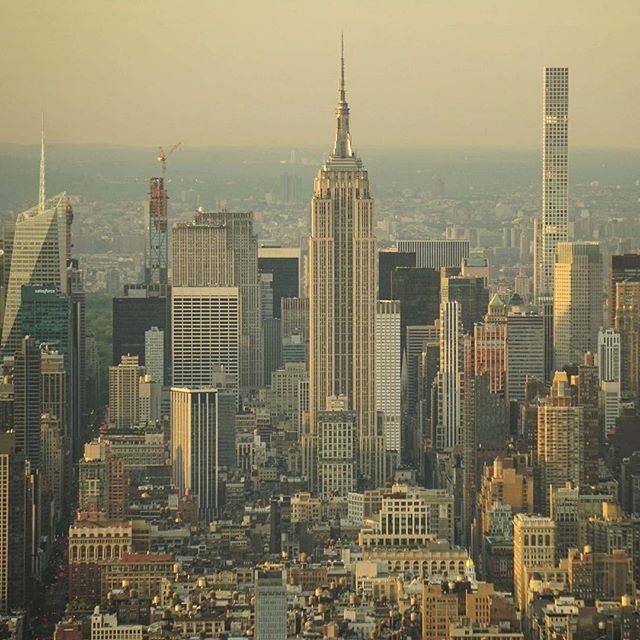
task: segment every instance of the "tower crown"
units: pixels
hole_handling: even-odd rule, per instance
[[[344,39],[341,35],[341,69],[339,85],[339,98],[336,107],[336,135],[333,153],[333,157],[342,158],[347,158],[354,157],[349,129],[349,108],[346,100],[345,79],[344,48]]]

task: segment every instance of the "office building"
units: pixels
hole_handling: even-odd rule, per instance
[[[255,571],[255,628],[254,637],[261,640],[286,640],[288,636],[287,609],[286,572],[281,566],[271,566],[267,565]]]
[[[186,386],[194,388],[211,386],[221,366],[226,374],[233,377],[237,390],[239,385],[241,328],[240,313],[240,295],[237,287],[180,287],[174,286],[172,298],[172,346],[173,380],[174,386]]]
[[[361,160],[353,151],[349,129],[349,109],[345,94],[343,57],[338,103],[336,107],[336,135],[333,151],[316,175],[311,211],[311,234],[309,243],[310,351],[310,433],[304,437],[304,472],[310,480],[312,490],[317,488],[314,451],[320,423],[319,413],[326,410],[328,397],[345,396],[348,411],[355,412],[358,474],[364,483],[379,486],[385,479],[385,463],[384,438],[377,419],[375,397],[376,242],[374,231],[373,200],[370,196],[368,175]]]
[[[16,433],[1,433],[0,438],[0,486],[2,490],[0,500],[0,612],[6,614],[15,609],[25,607],[31,587],[31,565],[29,517],[27,510],[27,492],[24,454],[17,448]]]
[[[69,386],[70,408],[69,416],[70,424],[70,439],[68,443],[73,461],[78,460],[81,455],[83,444],[87,438],[85,429],[89,421],[87,406],[88,384],[86,325],[86,303],[83,282],[83,272],[79,267],[77,259],[69,259],[67,269],[67,273],[70,303],[70,365],[71,377]]]
[[[544,342],[544,317],[533,310],[515,307],[507,315],[507,382],[506,393],[508,401],[516,401],[523,403],[526,398],[526,381],[536,380],[543,383],[545,379],[545,362],[544,349],[539,348]]]
[[[41,490],[47,497],[41,503],[41,515],[46,516],[41,519],[43,528],[50,534],[56,533],[48,528],[50,524],[56,525],[60,520],[65,493],[65,462],[66,452],[64,434],[59,419],[48,413],[43,413],[41,417],[40,447],[41,451],[40,471],[41,483]],[[49,513],[51,501],[53,502],[54,508],[53,513]]]
[[[583,472],[584,452],[584,410],[582,406],[572,406],[572,394],[567,373],[558,371],[554,376],[550,396],[539,403],[538,412],[537,453],[545,496],[546,509],[549,509],[549,488],[563,486],[568,482],[572,482],[576,485],[580,484]]]
[[[172,387],[171,455],[173,466],[174,481],[181,497],[191,493],[196,496],[199,518],[209,523],[218,515],[221,504],[221,469],[235,466],[235,421],[236,399],[234,386],[223,382],[216,386],[198,388]]]
[[[492,464],[484,466],[482,473],[477,500],[482,535],[490,534],[492,522],[492,512],[496,504],[510,507],[510,513],[531,513],[534,509],[534,471],[528,456],[523,454],[516,454],[509,456],[499,456],[495,458]],[[511,537],[512,523],[509,519],[508,528],[509,537]]]
[[[309,329],[309,298],[304,298],[293,297],[291,298],[281,298],[281,328],[283,340],[295,334],[299,335],[303,343],[308,343]]]
[[[376,411],[381,412],[384,418],[385,449],[398,460],[401,452],[401,361],[400,340],[401,334],[399,301],[393,300],[379,300],[377,304],[375,346],[376,386]]]
[[[416,267],[416,258],[414,253],[398,251],[397,247],[392,247],[378,252],[378,300],[387,300],[392,299],[391,290],[391,276],[397,267]]]
[[[557,244],[569,241],[568,206],[568,68],[556,67],[545,67],[544,72],[543,99],[542,182],[542,206],[541,217],[535,233],[534,295],[537,301],[538,296],[552,294],[554,289],[554,269]]]
[[[281,320],[278,318],[266,318],[262,320],[263,350],[263,379],[266,386],[269,383],[272,373],[282,366],[283,362],[283,343],[281,329]],[[302,355],[302,361],[304,361],[304,349]]]
[[[633,282],[640,282],[640,253],[634,254],[613,255],[609,256],[608,291],[608,327],[614,326],[616,305],[616,284],[624,281]]]
[[[515,594],[518,607],[523,613],[527,612],[528,603],[527,596],[531,574],[538,569],[554,565],[555,557],[555,524],[550,518],[519,513],[514,516],[514,574]]]
[[[473,329],[474,367],[474,372],[476,376],[486,373],[490,375],[490,392],[495,393],[504,393],[506,388],[507,333],[507,307],[497,293],[490,300],[483,324],[475,324]]]
[[[602,257],[598,243],[559,242],[556,247],[556,256],[554,273],[553,320],[554,359],[556,370],[568,364],[581,362],[583,353],[587,351],[596,352],[598,333],[603,321],[602,266]]]
[[[441,302],[446,303],[454,300],[459,302],[462,327],[466,333],[473,333],[474,324],[481,323],[489,302],[489,292],[485,285],[485,279],[478,277],[467,277],[459,275],[450,275],[447,269],[443,269],[441,273]]]
[[[640,281],[629,280],[616,283],[614,326],[616,330],[620,335],[621,367],[621,390],[624,397],[637,403],[640,399]]]
[[[156,327],[164,333],[165,368],[164,373],[165,382],[169,383],[171,346],[171,321],[170,288],[166,285],[144,285],[125,285],[125,295],[113,298],[113,335],[112,364],[117,365],[123,355],[137,355],[141,365],[145,365],[145,334],[152,327]]]
[[[29,336],[37,342],[45,342],[59,351],[65,357],[65,364],[69,373],[71,364],[70,360],[71,344],[70,300],[68,296],[59,294],[55,289],[44,286],[24,285],[21,290],[21,311],[20,315],[21,331],[21,336]]]
[[[49,414],[58,420],[69,443],[71,442],[71,436],[67,422],[67,401],[66,392],[68,379],[64,367],[64,358],[61,354],[45,345],[40,345],[41,385],[41,412]]]
[[[192,221],[176,223],[172,230],[172,256],[171,267],[173,288],[237,288],[240,327],[238,385],[243,389],[257,388],[262,385],[263,369],[263,353],[261,319],[261,290],[258,269],[258,255],[257,238],[253,229],[253,214],[249,212],[236,213],[223,210],[218,212],[197,211]],[[181,386],[186,383],[174,378],[174,385]]]
[[[25,457],[31,464],[33,469],[37,470],[39,466],[40,454],[41,376],[41,357],[39,347],[32,338],[25,336],[19,343],[19,347],[14,356],[14,376],[13,380],[14,392],[14,426],[16,437],[16,448],[24,453]]]
[[[1,345],[2,351],[5,355],[10,355],[18,348],[22,334],[21,316],[22,300],[22,286],[27,285],[45,286],[62,295],[66,295],[68,290],[66,270],[66,195],[62,193],[46,201],[42,197],[39,205],[18,215],[11,238],[5,238],[5,250],[10,242],[10,264],[8,276]]]
[[[358,543],[365,549],[372,547],[420,547],[435,539],[447,541],[452,544],[454,539],[454,497],[445,489],[427,489],[399,484],[395,484],[381,500],[380,512],[368,520],[375,520],[360,529]]]
[[[150,284],[168,284],[168,198],[164,177],[152,177],[150,181],[149,199],[145,204],[145,261],[144,265],[145,273],[144,282]]]
[[[415,325],[433,325],[440,313],[440,274],[432,268],[410,268],[398,267],[391,273],[391,299],[400,301],[401,339],[401,348],[404,353],[407,327]]]
[[[109,367],[109,423],[116,428],[129,428],[138,424],[140,419],[139,380],[145,370],[140,366],[138,356],[122,356],[120,365]]]
[[[469,256],[469,240],[398,240],[396,244],[399,252],[410,253],[415,253],[415,263],[416,267],[433,269],[438,271],[443,267],[460,267],[463,259]]]
[[[346,497],[348,493],[356,490],[358,468],[356,458],[356,440],[357,420],[355,412],[346,410],[346,398],[330,398],[327,411],[318,412],[317,416],[316,433],[318,489],[319,495],[324,498],[334,495]]]
[[[458,301],[442,302],[440,309],[440,365],[438,375],[438,423],[436,429],[436,448],[440,450],[450,450],[462,443],[464,400],[463,392],[464,386],[464,351],[461,320],[461,306]]]
[[[264,246],[258,248],[258,269],[261,274],[272,274],[271,286],[273,293],[273,317],[281,319],[281,298],[297,298],[300,294],[300,287],[302,260],[301,249],[293,247],[286,247]]]
[[[146,372],[156,382],[163,387],[165,383],[165,339],[164,332],[154,325],[149,330],[145,331],[145,351],[144,364]]]

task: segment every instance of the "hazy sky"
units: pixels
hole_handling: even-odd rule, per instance
[[[0,142],[37,143],[41,110],[45,110],[48,138],[51,142],[168,145],[180,139],[184,145],[224,145],[289,146],[332,142],[338,71],[340,29],[345,31],[348,96],[354,145],[436,146],[539,146],[542,66],[570,66],[570,145],[604,147],[640,147],[640,1],[634,0],[213,0],[0,0],[0,23],[4,26],[0,55]]]

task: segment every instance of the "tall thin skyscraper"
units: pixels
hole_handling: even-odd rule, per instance
[[[155,177],[150,179],[150,186],[149,199],[145,204],[145,228],[146,234],[145,257],[145,283],[167,284],[168,280],[168,198],[163,177]]]
[[[349,127],[349,109],[345,94],[344,59],[342,55],[339,98],[336,108],[336,133],[333,151],[316,176],[311,208],[311,235],[309,243],[310,341],[310,432],[305,440],[305,471],[314,490],[317,486],[314,442],[319,412],[327,409],[327,398],[345,395],[349,410],[356,412],[356,434],[358,474],[364,485],[380,486],[384,479],[384,439],[378,425],[375,400],[376,241],[374,236],[373,201],[370,195],[368,175],[361,160],[353,151]]]
[[[462,444],[462,439],[464,400],[464,351],[461,315],[461,303],[457,301],[441,302],[440,313],[440,366],[438,376],[439,413],[436,431],[436,445],[439,450],[450,450],[457,446]]]
[[[38,469],[40,458],[40,426],[41,404],[41,359],[40,348],[32,337],[26,336],[20,341],[14,357],[14,427],[16,435],[16,445],[31,463],[33,470]]]
[[[568,241],[568,67],[545,67],[544,72],[543,120],[542,187],[542,212],[540,224],[536,229],[536,263],[534,267],[534,281],[535,297],[552,294],[553,290],[554,263],[557,243]]]
[[[376,325],[376,409],[384,414],[385,449],[399,462],[401,450],[401,396],[400,303],[395,300],[379,300],[377,304]]]

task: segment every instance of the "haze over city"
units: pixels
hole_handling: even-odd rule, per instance
[[[637,90],[637,61],[640,56],[640,13],[634,0],[605,3],[592,0],[517,2],[511,0],[457,1],[373,0],[369,2],[254,0],[231,3],[218,0],[171,1],[77,0],[2,2],[0,18],[5,28],[1,58],[0,142],[32,144],[38,141],[41,111],[46,112],[48,139],[53,143],[100,143],[155,146],[162,140],[182,140],[185,146],[286,146],[324,143],[331,132],[330,97],[334,89],[340,30],[345,31],[348,85],[352,107],[358,118],[353,130],[355,146],[480,146],[535,147],[539,139],[539,84],[543,65],[571,66],[571,143],[576,147],[640,147],[640,94]]]

